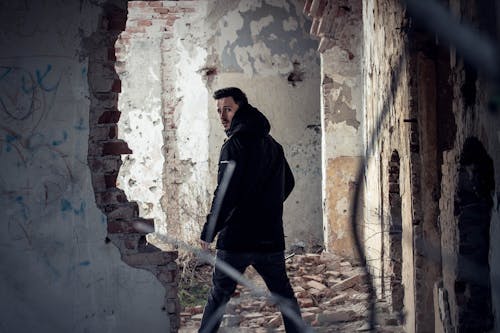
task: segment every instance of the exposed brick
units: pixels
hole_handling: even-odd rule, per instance
[[[167,19],[167,25],[169,26],[173,26],[173,25],[175,22],[179,17],[180,16],[169,16]]]
[[[163,284],[167,287],[166,298],[173,298],[177,297],[178,291],[178,287],[177,283],[165,283]]]
[[[196,10],[196,8],[188,7],[181,7],[180,10],[185,13],[189,13],[197,11]]]
[[[140,20],[136,22],[139,27],[145,26],[144,27],[148,26],[152,26],[152,21],[150,20]]]
[[[157,13],[162,14],[167,14],[171,12],[171,8],[156,8],[153,10]]]
[[[139,242],[143,234],[139,234],[131,233],[129,234],[121,234],[122,236],[125,235],[123,238],[123,243],[126,249],[129,250],[133,250],[128,252],[129,253],[137,253],[139,245]]]
[[[108,123],[110,124],[96,125],[98,126],[91,127],[89,135],[89,140],[94,141],[100,141],[105,140],[116,139],[117,138],[117,134],[118,128],[116,123]]]
[[[95,72],[92,74],[89,73],[89,85],[93,92],[120,92],[116,89],[121,87],[115,87],[116,76],[116,74],[113,69],[112,75],[111,73],[107,76]],[[115,91],[112,90],[115,89]]]
[[[106,174],[104,175],[106,188],[112,188],[116,187],[116,182],[118,174],[117,172],[115,173]]]
[[[97,101],[92,101],[93,105],[91,109],[97,108],[94,104],[99,104],[99,108],[112,108],[116,109],[116,108],[118,101],[118,93],[107,91],[109,92],[94,92],[91,97],[97,99],[98,103],[95,102]]]
[[[158,274],[157,275],[158,280],[162,282],[163,283],[170,283],[174,281],[175,281],[176,273],[177,272],[169,270],[165,270],[163,271],[162,271]]]
[[[167,312],[171,314],[180,312],[180,305],[177,299],[168,299],[167,302]]]
[[[111,61],[116,61],[116,56],[115,49],[113,48],[108,48],[108,55],[107,59]]]
[[[119,79],[115,79],[113,82],[111,89],[112,92],[120,93],[121,91],[121,80]]]
[[[150,219],[136,218],[137,219],[125,220],[109,220],[107,226],[108,233],[131,233],[146,234],[150,232],[143,228],[138,224],[143,224],[152,229],[154,229],[154,220]]]
[[[160,251],[162,252],[150,253],[146,253],[132,254],[122,257],[124,261],[130,265],[135,267],[154,266],[168,266],[169,263],[173,263],[177,267],[174,261],[177,258],[178,254],[176,251]]]
[[[127,220],[137,218],[139,214],[138,206],[136,202],[129,202],[120,204],[112,205],[108,205],[103,208],[109,220],[119,220],[117,219]]]
[[[147,6],[147,1],[129,1],[128,3],[128,7],[131,8],[143,8]]]
[[[147,5],[150,7],[163,7],[163,2],[161,1],[147,1]]]
[[[103,149],[102,151],[103,155],[114,155],[127,154],[131,154],[133,153],[131,149],[129,148],[127,143],[121,140],[112,140],[103,143]]]
[[[104,9],[104,13],[101,26],[104,30],[113,31],[121,31],[125,30],[127,15],[127,11],[116,6],[111,5],[107,5]]]
[[[119,169],[122,163],[120,156],[115,156],[111,155],[111,156],[102,157],[102,149],[99,150],[99,155],[89,155],[88,162],[89,166],[93,173],[98,174],[103,174],[107,173],[118,172]],[[90,145],[93,147],[102,147],[94,143]]]
[[[92,184],[95,192],[98,192],[106,190],[104,175],[94,174],[92,176]]]
[[[118,204],[127,202],[127,198],[125,193],[124,191],[120,189],[115,187],[116,188],[109,188],[104,191],[97,194],[96,195],[96,201],[104,205]]]
[[[140,26],[136,27],[127,27],[126,32],[130,33],[131,34],[141,33],[145,33],[146,31],[145,27],[143,26]]]
[[[99,124],[116,123],[120,120],[120,117],[122,113],[119,111],[113,110],[109,110],[103,112],[97,121]]]
[[[102,155],[102,145],[94,141],[90,141],[89,139],[89,145],[88,154],[89,158],[101,157]]]

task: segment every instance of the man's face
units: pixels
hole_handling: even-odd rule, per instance
[[[226,131],[230,128],[232,120],[235,114],[239,107],[239,105],[235,103],[233,97],[225,97],[217,100],[217,111],[219,115],[221,122],[223,126]]]

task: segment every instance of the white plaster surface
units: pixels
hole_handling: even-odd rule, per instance
[[[122,84],[122,91],[119,97],[118,109],[122,112],[118,126],[118,137],[127,142],[134,154],[122,156],[122,163],[117,181],[117,186],[125,191],[129,199],[138,202],[141,217],[154,219],[157,225],[165,224],[165,215],[161,208],[160,200],[163,195],[163,185],[162,178],[164,159],[162,152],[163,140],[163,123],[161,93],[162,89],[161,74],[161,58],[160,53],[153,51],[160,49],[160,35],[156,37],[138,40],[132,39],[130,43],[126,46],[118,41],[117,46],[124,50],[118,54],[117,60],[125,64],[124,68],[118,71]],[[131,15],[135,14],[130,9]],[[144,59],[149,59],[145,64]]]
[[[0,38],[1,57],[0,62],[0,97],[2,104],[0,111],[0,229],[0,310],[2,314],[0,330],[7,332],[138,332],[147,323],[149,332],[168,332],[168,317],[161,311],[164,301],[164,289],[152,274],[129,267],[121,261],[119,251],[110,243],[106,245],[106,219],[96,206],[87,161],[89,129],[89,88],[87,82],[88,62],[81,47],[83,37],[89,36],[96,28],[100,10],[89,2],[69,2],[38,1],[25,3],[3,2],[0,17],[3,33]]]
[[[260,35],[263,28],[267,27],[271,23],[273,22],[273,18],[270,14],[256,21],[252,21],[250,24],[251,36],[256,37]]]
[[[178,61],[175,66],[176,73],[175,90],[176,94],[175,98],[180,101],[178,105],[177,118],[178,129],[176,133],[179,158],[182,162],[188,161],[192,166],[188,168],[189,173],[184,182],[179,186],[178,199],[179,208],[182,212],[181,221],[169,221],[169,223],[180,223],[180,227],[187,240],[196,240],[199,236],[200,221],[204,220],[209,207],[210,197],[207,189],[209,182],[209,140],[210,128],[208,120],[208,105],[209,97],[207,88],[198,70],[206,65],[207,60],[206,35],[194,35],[192,31],[203,31],[203,19],[206,15],[205,9],[199,7],[196,16],[189,16],[176,22],[175,31],[180,36],[186,36],[177,41],[176,48],[178,55]],[[190,24],[189,29],[186,23]]]
[[[326,126],[325,145],[325,154],[331,158],[343,156],[362,156],[364,152],[364,146],[360,139],[362,135],[362,128],[356,129],[352,126],[347,125],[345,122],[337,123],[328,122]]]
[[[292,17],[291,17],[284,21],[283,22],[283,29],[286,31],[293,31],[297,29],[298,27],[298,23],[296,19]]]

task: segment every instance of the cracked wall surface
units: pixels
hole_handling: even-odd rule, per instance
[[[96,169],[115,170],[120,167],[113,156],[129,150],[124,143],[115,140],[116,129],[112,124],[104,122],[91,128],[98,119],[104,120],[117,114],[106,109],[105,104],[112,108],[119,86],[106,49],[106,38],[112,41],[116,22],[109,17],[111,11],[124,12],[126,2],[89,1],[71,2],[38,1],[34,2],[4,2],[0,4],[1,46],[0,73],[0,160],[2,172],[0,176],[1,261],[0,278],[2,330],[21,332],[41,331],[46,332],[135,332],[143,329],[146,322],[150,332],[170,331],[170,323],[165,306],[165,287],[149,272],[133,268],[123,262],[120,250],[107,239],[108,219],[121,215],[115,207],[98,201],[114,184],[114,173],[104,174]],[[137,264],[141,257],[136,255],[128,264]]]

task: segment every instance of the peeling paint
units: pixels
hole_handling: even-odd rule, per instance
[[[298,23],[296,19],[292,17],[287,18],[289,19],[283,21],[283,30],[286,31],[294,31],[298,29]]]
[[[252,21],[250,24],[250,29],[252,37],[255,38],[261,34],[262,30],[273,22],[273,18],[270,14],[256,21]]]
[[[316,50],[317,46],[306,34],[311,24],[296,16],[290,17],[291,11],[282,5],[276,6],[261,2],[254,6],[250,6],[246,1],[242,1],[237,11],[233,10],[225,15],[221,24],[221,32],[218,36],[219,40],[219,47],[223,50],[221,59],[223,67],[229,70],[235,70],[250,75],[261,73],[264,69],[271,73],[277,66],[281,74],[290,71],[291,63],[300,58],[304,62],[317,62],[317,54],[308,53],[310,49]],[[291,4],[286,1],[286,6],[297,6]],[[288,63],[284,63],[283,59],[288,59]]]
[[[357,130],[352,126],[347,125],[345,122],[337,123],[328,122],[326,126],[325,145],[325,153],[332,158],[342,156],[362,156],[364,147],[359,138],[361,134],[359,130]]]
[[[325,195],[325,209],[324,214],[326,215],[325,222],[325,242],[329,250],[337,254],[352,258],[354,258],[354,244],[350,224],[351,212],[350,207],[354,192],[354,187],[350,185],[355,181],[356,171],[360,165],[361,157],[337,157],[328,160],[326,166],[326,178],[330,180]]]

